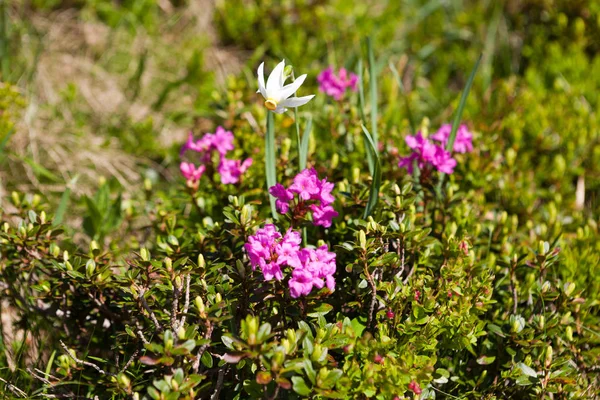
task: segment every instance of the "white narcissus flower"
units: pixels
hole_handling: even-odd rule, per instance
[[[285,80],[288,79],[284,76],[285,62],[281,61],[274,69],[269,76],[265,86],[264,73],[264,61],[258,68],[258,83],[259,89],[256,93],[260,93],[265,99],[265,105],[267,109],[276,113],[281,114],[285,112],[287,107],[298,107],[307,103],[315,96],[313,95],[298,97],[292,97],[302,84],[307,76],[306,74],[300,76],[291,83],[284,86]]]

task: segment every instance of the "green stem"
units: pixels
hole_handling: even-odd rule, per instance
[[[303,169],[301,152],[301,142],[300,129],[298,117],[297,107],[295,107],[294,110],[295,125],[296,129],[297,145],[298,156],[299,168],[299,173]]]
[[[265,140],[265,173],[267,186],[267,190],[276,184],[276,168],[275,145],[274,118],[274,114],[270,111],[268,111],[267,118],[267,130]],[[269,194],[269,198],[272,215],[274,220],[278,219],[275,203],[275,198]]]

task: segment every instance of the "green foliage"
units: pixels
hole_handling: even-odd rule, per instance
[[[134,158],[144,181],[131,186],[112,176],[81,184],[79,167],[66,173],[49,165],[45,157],[14,155],[32,170],[36,183],[55,187],[69,180],[68,189],[25,194],[13,164],[2,174],[0,206],[0,284],[3,325],[0,335],[0,397],[40,396],[137,399],[256,398],[496,399],[593,398],[599,396],[600,318],[599,165],[600,59],[597,42],[599,7],[589,1],[460,2],[424,1],[388,2],[226,0],[216,4],[215,23],[221,42],[254,52],[243,71],[216,86],[203,41],[186,29],[186,4],[153,1],[74,2],[78,17],[110,28],[113,47],[95,55],[100,66],[122,80],[125,109],[140,104],[153,113],[137,119],[124,109],[105,117],[86,104],[85,87],[68,77],[54,104],[43,105],[49,121],[68,121],[64,135],[79,135],[84,142],[92,131]],[[266,155],[270,182],[289,183],[304,163],[335,184],[333,207],[340,213],[329,229],[313,226],[309,221],[279,216],[278,229],[302,228],[306,246],[326,246],[336,254],[335,292],[314,289],[310,296],[291,298],[285,279],[267,281],[250,263],[243,244],[271,218],[270,196],[264,191]],[[309,73],[301,94],[316,93],[315,74],[329,64],[361,72],[360,89],[336,102],[321,94],[293,114],[269,115],[255,93],[254,70],[263,54],[293,64],[295,74]],[[222,185],[216,170],[207,170],[196,188],[177,176],[177,149],[165,145],[158,133],[173,128],[213,131],[218,124],[235,133],[234,159],[252,156],[255,162],[237,185]],[[459,165],[445,178],[424,168],[413,176],[397,167],[399,156],[407,154],[404,136],[419,130],[428,135],[459,110],[474,135],[474,152],[454,155]],[[21,88],[4,84],[0,88],[0,151],[20,121],[24,104]],[[12,78],[31,79],[25,51],[11,55]],[[28,23],[25,19],[13,21],[10,47],[26,44]],[[67,6],[51,1],[34,1],[28,6],[43,13]],[[479,75],[471,82],[467,76],[483,49]],[[140,49],[133,45],[144,31],[150,44]],[[474,83],[466,102],[459,97],[467,83]],[[165,31],[181,40],[168,42]],[[361,40],[372,34],[368,47]]]

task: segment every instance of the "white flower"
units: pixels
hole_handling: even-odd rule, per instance
[[[258,83],[259,89],[256,93],[260,93],[265,99],[265,104],[266,108],[276,113],[281,114],[285,112],[287,107],[298,107],[307,103],[315,96],[313,95],[298,97],[292,97],[302,84],[306,78],[306,74],[300,76],[293,82],[284,86],[286,78],[284,76],[285,62],[281,61],[274,69],[269,76],[266,85],[264,78],[264,61],[258,68]]]

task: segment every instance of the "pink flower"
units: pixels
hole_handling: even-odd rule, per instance
[[[223,157],[228,151],[235,149],[233,144],[234,138],[232,131],[226,131],[222,126],[218,126],[215,133],[212,138],[212,142],[211,144],[214,149]]]
[[[303,248],[300,254],[300,259],[302,263],[302,267],[293,271],[292,276],[289,282],[290,294],[294,297],[298,297],[301,295],[308,295],[313,287],[320,289],[326,285],[331,292],[335,289],[335,280],[332,275],[336,272],[335,253],[329,252],[325,244],[317,249]]]
[[[312,275],[309,271],[302,269],[295,269],[292,273],[292,277],[288,283],[290,289],[290,293],[291,297],[296,298],[310,294],[313,286],[313,281],[314,279]]]
[[[321,72],[317,78],[319,85],[319,90],[334,98],[336,100],[341,100],[347,89],[349,88],[354,91],[356,91],[358,80],[358,76],[353,73],[348,74],[345,68],[340,69],[337,76],[331,66]]]
[[[287,214],[292,206],[293,216],[304,216],[308,207],[313,212],[313,224],[318,226],[331,227],[332,219],[338,216],[338,214],[331,205],[335,201],[335,197],[331,193],[334,187],[333,183],[327,182],[327,179],[319,180],[316,170],[313,167],[302,171],[294,177],[292,185],[288,188],[279,183],[269,189],[269,193],[275,197],[277,210],[282,214]],[[298,202],[292,203],[295,193],[299,198]]]
[[[200,165],[197,169],[193,163],[181,162],[180,165],[180,170],[182,174],[187,180],[192,181],[196,181],[200,180],[200,179],[203,174],[205,170],[205,165]]]
[[[182,147],[180,151],[180,155],[183,155],[187,150],[191,150],[197,152],[206,152],[210,147],[211,141],[212,140],[206,137],[213,134],[207,134],[200,139],[195,142],[192,132],[189,132],[188,138],[186,142]]]
[[[458,129],[453,147],[453,151],[460,153],[465,153],[473,151],[472,138],[472,133],[468,130],[467,125],[461,124]],[[452,124],[443,124],[439,129],[431,138],[438,141],[442,143],[445,149],[452,129]]]
[[[450,153],[440,146],[436,146],[436,151],[433,158],[432,163],[439,171],[448,174],[452,174],[455,167],[457,163],[455,159],[453,159]]]
[[[278,183],[270,188],[269,189],[269,193],[274,196],[277,200],[276,201],[276,205],[278,212],[282,214],[286,214],[289,210],[289,202],[294,199],[294,194],[289,190],[285,188],[282,184]]]
[[[319,190],[318,194],[312,197],[314,198],[312,199],[320,201],[322,205],[328,205],[334,202],[335,200],[334,196],[330,194],[334,187],[334,183],[327,182],[327,178],[322,179],[324,180],[318,181],[317,185]]]
[[[332,219],[339,215],[332,206],[318,206],[315,204],[311,204],[310,208],[312,212],[313,224],[317,226],[322,226],[326,228],[330,227],[332,223]]]
[[[233,184],[238,183],[241,175],[251,166],[253,161],[251,157],[242,162],[239,160],[231,160],[223,157],[218,167],[218,171],[221,176],[221,182],[224,184]]]
[[[293,179],[293,183],[289,189],[292,192],[297,193],[302,200],[308,200],[315,196],[319,194],[319,184],[317,174],[313,167],[302,171]]]
[[[406,168],[409,173],[413,173],[413,166],[415,161],[420,170],[424,168],[430,164],[438,170],[447,174],[451,174],[456,164],[456,160],[452,158],[450,152],[445,151],[441,145],[436,145],[423,136],[419,131],[415,136],[408,135],[405,139],[406,143],[413,152],[410,156],[400,158],[398,166],[402,168]]]

